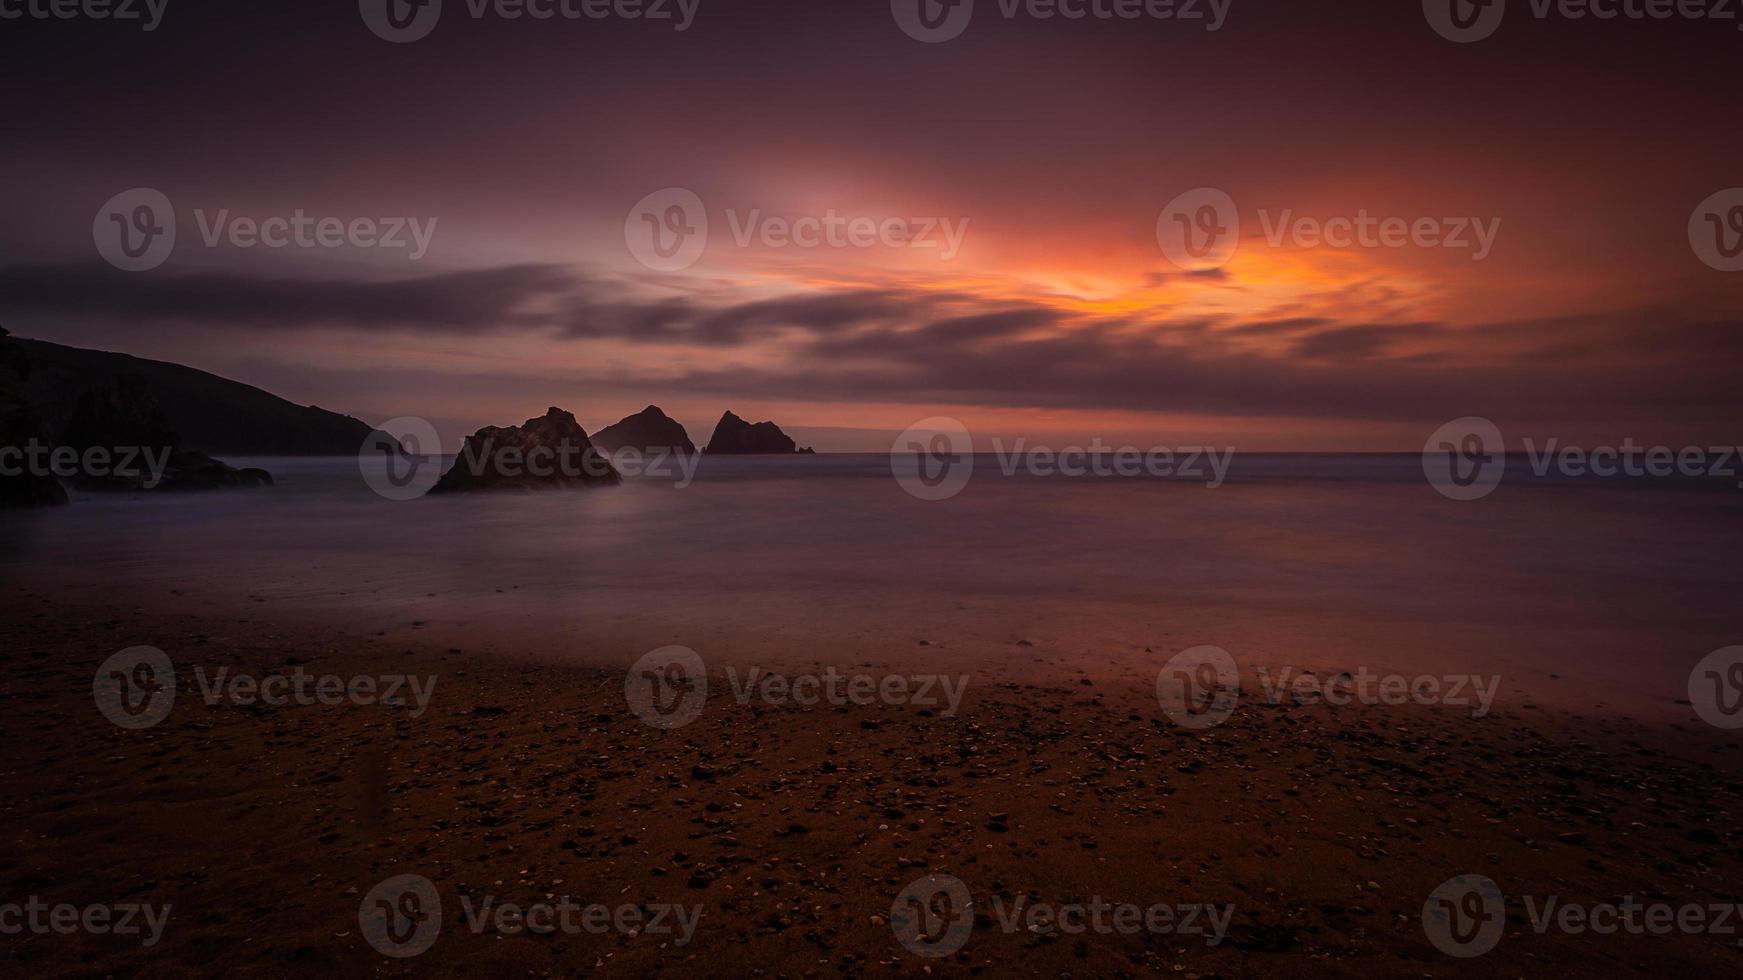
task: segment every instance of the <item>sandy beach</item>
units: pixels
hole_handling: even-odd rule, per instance
[[[716,671],[695,719],[667,728],[638,718],[621,670],[491,654],[310,624],[292,634],[265,620],[84,605],[14,588],[0,617],[7,645],[5,876],[11,893],[48,903],[169,906],[159,935],[8,935],[7,970],[38,976],[214,975],[663,976],[1353,976],[1732,975],[1743,951],[1727,936],[1537,933],[1525,901],[1736,904],[1738,771],[1735,743],[1689,719],[1670,725],[1556,710],[1500,708],[1484,717],[1442,706],[1268,704],[1249,676],[1226,723],[1195,731],[1169,719],[1152,685],[1089,679],[1038,685],[975,672],[960,704],[773,700]],[[162,722],[134,731],[108,723],[92,702],[92,674],[111,654],[143,643],[163,650],[175,665],[176,698]],[[1507,895],[1505,937],[1480,960],[1448,958],[1426,938],[1423,905],[1442,883],[1464,874],[1487,876]],[[381,883],[405,874],[428,880],[442,911],[436,956],[384,957],[363,935],[359,903]],[[920,955],[900,940],[891,907],[912,883],[946,875],[968,889],[973,927],[949,955]],[[220,679],[320,676],[423,679],[393,705],[286,698],[275,707]],[[578,910],[542,935],[500,915],[503,906]],[[1055,920],[1058,908],[1108,909]],[[600,659],[633,658],[637,651],[595,651]]]

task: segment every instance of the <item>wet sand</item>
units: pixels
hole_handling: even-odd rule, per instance
[[[1193,732],[1166,718],[1149,677],[1062,671],[1042,680],[976,669],[959,714],[912,704],[738,705],[718,672],[697,720],[670,730],[644,724],[626,704],[623,667],[646,650],[576,637],[580,659],[477,652],[430,625],[373,631],[239,614],[84,604],[13,588],[0,614],[7,682],[4,901],[169,903],[172,913],[155,948],[123,936],[11,934],[0,943],[9,974],[43,976],[277,976],[314,971],[342,976],[1146,976],[1732,976],[1743,962],[1735,936],[1537,935],[1515,897],[1557,895],[1568,901],[1736,902],[1739,867],[1737,741],[1686,717],[1666,723],[1508,703],[1486,718],[1439,706],[1266,706],[1244,679],[1242,706],[1221,726]],[[253,674],[434,675],[436,685],[421,717],[413,705],[207,705],[193,668]],[[668,934],[509,934],[464,922],[463,902],[500,901],[701,905],[690,943]],[[998,911],[1013,904],[1090,902],[1234,907],[1218,944],[1197,935],[1005,931]],[[167,719],[139,732],[110,725],[92,703],[92,675],[107,656],[140,643],[162,648],[177,665],[177,700]],[[1421,911],[1432,889],[1458,874],[1486,874],[1508,895],[1506,936],[1476,960],[1450,959],[1427,941]],[[431,950],[408,960],[381,956],[361,935],[358,903],[379,882],[402,873],[426,876],[439,892],[445,922]],[[926,960],[896,941],[890,906],[907,884],[934,873],[960,878],[973,898],[975,926],[958,952]],[[814,662],[821,637],[790,629],[761,637],[774,662]],[[892,626],[889,662],[904,661],[920,641]],[[886,668],[869,658],[830,661],[875,675]],[[1026,657],[1050,657],[1044,636],[1021,648]]]

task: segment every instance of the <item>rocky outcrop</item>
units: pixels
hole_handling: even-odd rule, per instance
[[[797,453],[811,454],[811,449],[798,449],[793,439],[789,438],[772,420],[750,424],[729,411],[721,418],[704,452],[708,455],[789,455]]]
[[[692,455],[697,451],[683,426],[665,414],[659,407],[651,405],[641,412],[623,419],[595,433],[591,440],[602,452],[613,453],[623,449],[632,449],[644,452],[669,452]]]
[[[122,374],[111,383],[88,389],[78,398],[59,443],[78,456],[77,471],[72,480],[76,489],[91,491],[186,491],[271,486],[274,480],[264,469],[232,467],[201,452],[182,449],[180,435],[173,429],[144,377]]]
[[[41,428],[24,395],[24,385],[30,373],[29,359],[4,328],[0,326],[0,448],[22,454],[34,444],[46,445]],[[6,452],[0,458],[0,509],[18,509],[62,505],[67,503],[66,491],[50,473],[33,471],[24,455]]]
[[[83,391],[112,384],[123,374],[143,379],[185,448],[219,456],[353,456],[372,438],[389,439],[358,419],[310,406],[299,406],[260,389],[177,364],[149,360],[118,353],[69,347],[39,340],[16,340],[33,367],[25,390],[26,399],[47,433],[64,431]]]
[[[532,419],[518,427],[485,427],[468,438],[450,470],[428,491],[432,494],[487,490],[532,490],[578,488],[616,485],[622,478],[594,446],[572,414],[552,406],[544,417]]]

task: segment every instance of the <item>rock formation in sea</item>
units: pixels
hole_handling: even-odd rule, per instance
[[[742,455],[757,454],[772,455],[809,454],[813,450],[797,448],[794,440],[789,437],[772,421],[749,423],[727,410],[717,425],[711,438],[704,451],[705,455]]]
[[[574,488],[614,485],[622,481],[619,474],[594,446],[572,414],[552,406],[544,417],[530,419],[521,426],[485,427],[469,437],[450,469],[429,492],[433,494],[486,490],[532,490]]]
[[[46,445],[39,422],[25,399],[24,386],[30,372],[29,359],[4,328],[0,326],[0,449],[24,452],[33,444]],[[0,509],[29,508],[67,504],[65,490],[51,474],[32,471],[24,457],[13,459],[13,452],[6,452],[0,460]]]
[[[89,388],[78,397],[59,443],[79,456],[78,471],[72,481],[76,489],[92,491],[182,491],[269,486],[274,482],[267,470],[233,467],[198,451],[183,449],[180,435],[174,430],[144,377],[121,373],[110,383]]]
[[[603,452],[613,453],[623,449],[632,449],[644,452],[671,452],[691,456],[697,451],[683,426],[665,414],[659,407],[651,405],[641,412],[627,417],[595,433],[592,438],[593,444]]]

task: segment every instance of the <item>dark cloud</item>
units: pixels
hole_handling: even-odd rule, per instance
[[[644,383],[732,397],[925,403],[1158,412],[1198,415],[1398,421],[1480,414],[1506,418],[1697,418],[1708,423],[1743,420],[1730,368],[1743,344],[1738,323],[1632,312],[1460,327],[1421,322],[1348,324],[1318,317],[1225,324],[1173,317],[1094,319],[1044,305],[982,300],[982,312],[963,312],[971,298],[916,289],[847,289],[723,304],[691,294],[636,299],[630,287],[554,266],[528,265],[389,281],[263,279],[234,274],[132,275],[85,266],[0,268],[0,312],[15,331],[29,336],[36,318],[138,319],[246,332],[257,338],[319,325],[447,339],[530,331],[569,337],[740,349],[778,333],[802,368],[700,369],[678,378],[619,369],[606,383],[627,390]],[[1480,340],[1480,354],[1463,352],[1470,339]],[[1577,350],[1582,370],[1565,369]]]

